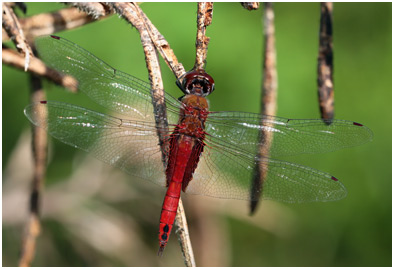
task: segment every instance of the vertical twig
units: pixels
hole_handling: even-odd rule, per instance
[[[333,40],[332,36],[333,32],[332,17],[333,3],[321,3],[321,17],[320,21],[319,44],[318,67],[318,88],[319,104],[322,120],[323,118],[328,125],[331,119],[333,119],[334,115],[334,95],[333,72]]]
[[[178,228],[176,229],[176,233],[178,236],[184,258],[185,265],[188,267],[196,267],[196,264],[193,251],[191,242],[185,213],[182,200],[180,198],[175,221],[175,222]]]
[[[30,209],[28,221],[25,227],[25,231],[23,237],[21,252],[21,256],[19,262],[19,266],[30,266],[35,254],[36,239],[40,232],[40,218],[39,220],[40,209],[41,191],[43,187],[46,170],[47,148],[47,134],[45,130],[36,126],[33,126],[33,141],[32,145],[33,149],[34,165],[34,174],[31,188],[30,203]],[[35,75],[31,74],[31,81],[32,90],[31,99],[32,102],[37,102],[41,100],[45,100],[45,94],[42,88],[41,79]],[[36,113],[36,117],[45,117],[45,113]],[[39,119],[37,121],[45,122],[45,119]]]
[[[263,55],[264,55],[263,74],[262,88],[261,111],[261,115],[270,115],[274,116],[276,114],[277,106],[277,80],[276,59],[275,38],[274,15],[274,11],[271,3],[265,3],[264,18],[264,29],[265,43]],[[259,202],[260,197],[263,190],[263,184],[268,172],[264,166],[256,164],[255,171],[251,191],[250,213],[253,214],[255,211]],[[271,132],[267,132],[263,129],[259,134],[259,141],[258,158],[263,158],[269,156],[269,153],[273,137]],[[263,161],[258,163],[263,164]]]
[[[204,69],[205,67],[206,60],[209,41],[210,39],[206,35],[206,27],[210,25],[212,21],[213,9],[213,2],[198,2],[197,21],[197,26],[196,49],[196,59],[195,61],[194,70],[200,69]]]
[[[157,54],[155,49],[155,45],[175,74],[179,72],[179,64],[168,44],[164,38],[150,22],[146,16],[136,4],[124,3],[114,3],[113,6],[117,13],[121,15],[135,27],[140,33],[141,39],[146,57],[146,61],[152,86],[152,96],[161,147],[164,161],[169,148],[168,141],[164,137],[168,132],[163,132],[168,126],[166,119],[166,110],[164,100],[164,88],[162,82],[160,69]],[[195,266],[195,262],[187,225],[186,218],[182,203],[180,198],[175,224],[178,226],[177,233],[186,266]]]
[[[22,239],[21,254],[19,262],[19,266],[30,266],[35,254],[36,239],[40,232],[40,223],[39,216],[41,189],[42,189],[46,166],[46,156],[47,140],[45,131],[37,127],[33,127],[33,142],[34,168],[34,172],[31,189],[30,200],[30,207],[29,216],[25,227],[25,231]],[[23,65],[24,71],[28,70],[33,53],[31,48],[26,39],[18,19],[9,4],[3,3],[2,25],[8,35],[15,44],[18,51],[24,55]],[[41,80],[34,75],[31,75],[32,97],[33,101],[43,100],[44,93],[41,84]]]

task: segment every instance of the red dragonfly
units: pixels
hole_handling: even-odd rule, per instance
[[[268,171],[259,198],[288,202],[334,201],[344,198],[347,192],[344,186],[334,177],[326,173],[304,166],[270,158],[280,156],[327,152],[362,144],[372,139],[372,132],[366,127],[353,121],[334,120],[328,125],[319,119],[290,119],[243,112],[208,112],[208,101],[204,98],[214,90],[214,79],[202,70],[194,70],[185,74],[182,81],[177,83],[185,95],[179,100],[167,94],[165,100],[167,111],[168,130],[158,130],[155,124],[155,116],[151,99],[150,84],[113,68],[77,45],[63,38],[55,36],[48,36],[35,41],[41,58],[50,66],[77,79],[79,89],[97,103],[113,111],[117,115],[108,115],[70,104],[52,101],[43,101],[28,105],[25,109],[25,114],[32,123],[47,129],[48,133],[64,143],[91,153],[100,160],[117,167],[134,176],[146,179],[167,188],[161,213],[159,233],[159,255],[163,252],[169,238],[176,213],[181,190],[186,193],[222,198],[252,200],[255,195],[251,189],[255,166],[259,165]],[[259,135],[262,130],[274,134],[269,156],[258,157]],[[170,145],[168,151],[161,154],[157,131],[165,132],[164,138]]]

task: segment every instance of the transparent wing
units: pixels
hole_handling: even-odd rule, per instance
[[[205,125],[206,131],[214,142],[218,144],[224,143],[235,146],[251,153],[256,153],[259,145],[259,133],[263,131],[272,134],[273,139],[270,151],[270,157],[300,154],[329,152],[344,148],[356,146],[367,142],[371,140],[373,136],[372,131],[365,126],[351,121],[339,120],[332,120],[329,125],[324,122],[320,119],[290,119],[243,112],[212,112],[209,115]]]
[[[146,82],[113,68],[87,51],[72,42],[60,37],[48,36],[36,39],[36,46],[40,57],[48,66],[66,74],[73,76],[78,82],[78,89],[84,93],[97,103],[112,110],[130,117],[153,121],[154,115],[150,90],[150,84]],[[165,96],[168,114],[168,120],[176,122],[180,104],[178,100],[169,95]]]
[[[290,203],[299,202],[332,201],[341,199],[345,197],[347,192],[344,186],[334,177],[326,173],[307,167],[287,162],[266,158],[258,158],[251,154],[241,149],[231,145],[218,144],[208,138],[198,166],[192,180],[187,188],[186,193],[195,194],[200,194],[214,197],[223,198],[249,200],[254,200],[258,198],[254,195],[251,195],[252,185],[252,181],[256,165],[259,165],[269,171],[264,182],[262,189],[257,191],[262,199],[270,199]]]
[[[91,153],[99,159],[111,165],[115,166],[132,175],[149,180],[161,186],[165,186],[165,177],[163,164],[155,126],[153,122],[136,120],[126,120],[92,111],[84,108],[69,104],[58,102],[40,102],[28,105],[25,109],[24,113],[32,123],[47,130],[49,134],[64,143]]]
[[[372,138],[372,133],[368,128],[353,122],[334,120],[328,125],[320,120],[296,120],[239,112],[211,112],[206,122],[206,146],[187,192],[223,198],[250,199],[251,182],[256,163],[267,170],[268,174],[262,190],[262,198],[291,202],[324,201],[342,199],[347,193],[342,184],[328,174],[307,167],[271,159],[267,156],[256,158],[259,134],[262,130],[274,135],[270,155],[274,156],[331,151],[364,143]],[[105,162],[118,167],[131,174],[165,186],[164,169],[154,123],[154,113],[151,101],[149,84],[113,68],[70,41],[56,37],[45,37],[37,40],[36,44],[41,57],[49,66],[78,79],[78,88],[99,104],[112,110],[125,115],[128,119],[117,118],[72,105],[56,102],[45,102],[32,104],[25,109],[25,114],[34,124],[46,128],[51,135],[65,143],[89,152]],[[166,94],[167,118],[172,127],[178,120],[180,101]],[[38,120],[37,114],[44,114],[44,120]]]

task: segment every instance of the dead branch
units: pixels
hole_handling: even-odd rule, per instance
[[[151,38],[154,44],[158,51],[165,61],[168,66],[173,72],[177,78],[181,77],[185,72],[185,70],[182,64],[178,62],[177,58],[174,53],[169,44],[163,36],[151,22],[137,4],[131,4],[127,5],[124,3],[116,3],[114,4],[110,4],[115,10],[118,14],[124,16],[121,14],[126,12],[125,9],[129,8],[133,10],[133,12],[139,15],[141,20],[143,19],[145,29]],[[132,24],[131,18],[124,17],[126,20]]]
[[[20,18],[19,21],[23,31],[26,35],[27,40],[32,43],[35,38],[39,36],[52,34],[60,31],[73,29],[95,21],[96,19],[100,19],[105,18],[109,11],[105,10],[103,5],[99,3],[93,3],[97,6],[94,13],[92,12],[87,12],[87,14],[74,7],[62,9],[58,11],[50,13],[44,13],[36,15],[26,18]],[[3,35],[2,42],[9,40],[8,35]],[[86,4],[88,3],[80,3],[80,5]]]
[[[324,122],[329,123],[334,116],[334,95],[333,72],[333,40],[332,33],[333,35],[332,17],[333,3],[321,3],[321,13],[319,39],[318,71],[318,87],[319,105],[322,119],[328,120]]]
[[[141,19],[143,19],[144,24],[147,31],[155,45],[156,48],[162,56],[166,63],[170,68],[174,74],[177,78],[181,77],[185,72],[185,70],[182,64],[178,62],[177,58],[174,53],[166,39],[164,37],[152,23],[146,15],[140,8],[137,4],[135,6]]]
[[[41,194],[44,183],[44,179],[46,171],[47,147],[47,134],[45,130],[36,126],[33,126],[33,143],[34,171],[31,189],[30,202],[30,209],[28,221],[26,225],[22,243],[21,254],[19,266],[31,266],[31,263],[34,258],[35,251],[36,239],[40,232],[40,208]],[[42,87],[41,79],[35,75],[31,74],[31,88],[32,86],[31,102],[37,102],[46,99],[44,91]],[[37,117],[45,117],[45,114],[41,113],[36,113]]]
[[[264,34],[265,38],[263,72],[262,88],[261,111],[261,115],[269,115],[273,116],[276,115],[277,105],[277,89],[278,85],[277,80],[276,59],[275,38],[274,13],[272,3],[265,3],[264,18]],[[263,188],[264,182],[268,173],[267,169],[263,166],[260,167],[256,164],[256,172],[253,180],[251,192],[252,194],[252,198],[250,204],[250,213],[253,214],[257,207]],[[259,141],[258,158],[268,157],[273,138],[272,133],[262,130],[259,134]],[[269,127],[266,123],[263,124]]]
[[[78,83],[72,76],[62,74],[55,70],[47,67],[41,60],[32,56],[30,64],[27,71],[39,76],[44,77],[68,89],[73,92],[77,92],[77,87]],[[2,48],[2,61],[3,63],[17,68],[23,70],[25,62],[24,58],[19,54],[15,51],[11,49],[6,49]]]
[[[110,8],[106,5],[102,3],[98,2],[69,2],[71,3],[66,3],[77,8],[93,18],[95,20],[97,20],[111,13]]]
[[[31,263],[34,258],[35,251],[35,247],[36,239],[40,232],[40,223],[37,215],[33,214],[31,214],[25,227],[25,232],[23,237],[21,253],[21,257],[19,261],[19,265],[20,267],[24,267],[31,266]]]
[[[199,69],[203,69],[205,68],[208,46],[210,38],[206,36],[206,27],[210,25],[212,21],[213,9],[213,2],[198,2],[197,21],[197,26],[196,49],[196,59],[194,67],[195,70]]]
[[[277,105],[277,90],[278,84],[277,79],[276,60],[275,37],[274,11],[273,8],[272,3],[265,3],[264,22],[264,32],[265,38],[264,55],[263,86],[262,90],[263,96],[262,100],[263,104],[261,108],[262,109],[261,114],[266,115],[276,115]]]
[[[196,264],[193,251],[189,233],[189,231],[187,223],[186,216],[183,205],[182,201],[180,198],[175,221],[175,222],[178,228],[175,231],[178,236],[182,251],[184,258],[185,265],[189,267],[196,267]]]
[[[25,37],[24,33],[16,16],[13,10],[5,2],[2,5],[3,10],[2,23],[3,28],[14,43],[16,47],[19,52],[24,54],[25,58],[24,67],[24,71],[27,71],[30,63],[30,59],[33,55],[32,50]]]
[[[156,121],[158,125],[158,130],[164,130],[168,129],[168,124],[165,120],[166,118],[166,109],[164,99],[164,88],[159,63],[154,45],[146,28],[143,20],[138,13],[140,13],[135,4],[131,3],[122,3],[113,3],[112,6],[116,12],[133,25],[139,32],[146,59],[146,63],[151,83],[151,91],[155,114],[157,116]],[[162,133],[158,133],[164,161],[165,158],[165,152],[168,152],[167,148],[165,136],[167,132]]]

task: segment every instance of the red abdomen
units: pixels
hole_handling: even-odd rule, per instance
[[[159,253],[161,253],[168,241],[176,214],[178,206],[181,190],[185,191],[188,184],[192,178],[192,175],[197,166],[199,158],[203,149],[203,144],[200,139],[180,134],[175,131],[171,138],[170,149],[170,156],[166,171],[168,189],[167,190],[164,200],[161,213],[160,222],[159,238],[160,246]]]

